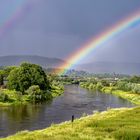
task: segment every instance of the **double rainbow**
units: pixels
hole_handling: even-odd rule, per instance
[[[125,31],[130,29],[136,26],[140,25],[140,11],[138,11],[119,22],[110,28],[108,29],[96,36],[83,46],[77,51],[71,55],[67,58],[68,62],[69,63],[64,63],[59,66],[60,70],[59,69],[58,74],[65,74],[65,72],[71,68],[76,64],[86,57],[89,53],[93,51],[97,48],[102,46],[107,42]],[[18,0],[18,3],[16,3],[16,7],[14,11],[9,13],[11,14],[1,22],[0,25],[0,37],[2,37],[6,31],[13,27],[14,24],[18,22],[16,21],[22,18],[24,14],[26,14],[31,7],[31,3],[28,2],[24,0]]]
[[[130,29],[136,26],[140,25],[140,11],[139,11],[135,13],[134,14],[129,16],[116,24],[110,28],[106,30],[100,34],[95,37],[89,42],[82,47],[76,52],[68,57],[67,59],[69,63],[63,63],[59,68],[61,69],[57,73],[61,75],[66,73],[67,71],[68,70],[73,67],[73,66],[79,62],[84,58],[90,53],[95,50],[95,49],[104,45],[104,43],[105,43],[117,36],[125,31]]]

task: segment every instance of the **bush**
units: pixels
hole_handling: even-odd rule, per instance
[[[117,84],[117,86],[119,90],[128,91],[133,91],[131,92],[136,93],[140,94],[140,85],[135,83],[129,83],[131,82],[128,83],[124,81],[119,81]]]
[[[110,84],[109,81],[103,80],[101,80],[102,85],[104,86],[108,86],[109,88]]]
[[[4,102],[9,100],[9,98],[7,94],[6,94],[2,91],[0,91],[0,102]]]
[[[98,82],[96,86],[97,89],[100,90],[104,87],[103,86],[101,82]]]
[[[38,85],[34,85],[30,87],[29,88],[26,92],[29,96],[29,100],[34,101],[43,101],[48,100],[52,98],[51,94],[46,92],[42,91]]]
[[[140,85],[135,84],[133,89],[131,90],[135,93],[140,94]]]
[[[123,81],[118,81],[117,85],[118,89],[126,91],[126,86],[127,82]]]

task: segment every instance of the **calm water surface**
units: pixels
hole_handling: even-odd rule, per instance
[[[41,129],[49,126],[53,123],[59,123],[68,120],[70,120],[72,115],[75,115],[75,117],[80,117],[84,113],[91,114],[95,110],[101,111],[105,110],[109,107],[113,108],[124,107],[130,107],[134,106],[133,104],[128,101],[110,94],[105,94],[98,92],[93,91],[89,91],[78,86],[74,85],[70,85],[65,87],[65,91],[64,94],[59,97],[55,98],[52,102],[34,105],[29,104],[27,105],[14,106],[8,107],[4,107],[0,108],[0,137],[3,137],[12,134],[16,133],[17,131],[26,130],[30,130]]]

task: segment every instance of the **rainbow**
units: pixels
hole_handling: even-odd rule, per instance
[[[101,33],[93,38],[87,43],[83,46],[77,51],[74,54],[70,55],[67,59],[69,63],[64,63],[60,65],[59,69],[58,74],[62,75],[64,74],[76,64],[82,60],[84,58],[90,53],[96,49],[97,48],[103,46],[103,44],[107,42],[117,36],[125,31],[134,27],[140,25],[140,11],[138,11],[124,19],[119,22],[110,28]]]
[[[0,30],[0,38],[2,38],[5,34],[6,33],[10,30],[9,29],[13,28],[16,23],[17,25],[17,20],[18,22],[21,18],[22,17],[31,9],[31,3],[27,2],[29,3],[25,2],[25,0],[18,0],[15,4],[13,9],[11,8],[8,14],[3,16],[3,19],[1,19]]]

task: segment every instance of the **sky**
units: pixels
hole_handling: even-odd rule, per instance
[[[104,31],[108,28],[127,17],[139,9],[140,9],[140,0],[1,0],[0,3],[0,56],[11,55],[37,55],[41,56],[50,57],[60,58],[68,61],[67,58],[76,51],[79,50],[85,44],[95,36]],[[105,44],[89,54],[79,63],[84,63],[96,61],[102,61],[125,62],[140,62],[140,54],[139,56],[140,48],[140,26],[136,26],[136,27],[114,38]]]

